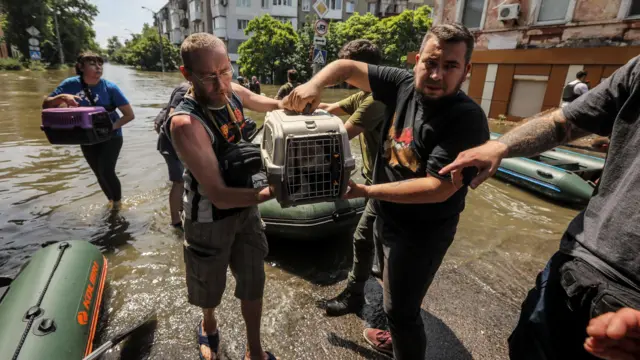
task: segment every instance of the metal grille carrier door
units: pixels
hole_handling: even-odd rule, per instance
[[[355,160],[350,151],[348,136],[341,119],[324,111],[318,110],[310,115],[295,114],[281,110],[277,110],[266,114],[261,150],[269,183],[275,190],[277,201],[284,207],[337,200],[345,193],[351,172],[355,167]]]

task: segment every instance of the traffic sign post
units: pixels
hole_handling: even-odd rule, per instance
[[[326,63],[327,56],[327,52],[328,51],[319,49],[315,48],[314,51],[313,59],[313,63],[319,65],[325,65]]]
[[[324,0],[317,0],[313,5],[314,10],[318,15],[320,19],[315,22],[314,27],[315,36],[313,40],[314,48],[312,62],[314,75],[319,72],[322,66],[326,64],[327,58],[327,52],[321,49],[322,46],[326,45],[326,36],[329,31],[329,25],[327,21],[322,18],[329,12],[329,8]]]
[[[41,42],[36,38],[40,33],[38,29],[32,26],[28,28],[27,27],[26,32],[33,37],[28,39],[29,45],[29,55],[31,60],[35,60],[40,61],[42,58],[39,46]]]
[[[314,36],[313,43],[314,41],[314,45],[321,46],[327,45],[326,44],[326,38],[321,36]]]

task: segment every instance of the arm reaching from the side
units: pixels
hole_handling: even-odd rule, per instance
[[[614,313],[608,313],[597,317],[591,320],[586,330],[589,336],[586,340],[584,344],[585,349],[594,355],[607,360],[632,360],[640,358],[640,311],[629,308],[624,308]]]
[[[460,172],[463,168],[475,166],[479,169],[478,175],[471,182],[470,186],[474,189],[496,172],[502,159],[506,157],[532,156],[567,142],[586,136],[588,132],[580,129],[566,119],[561,110],[556,110],[535,116],[518,127],[510,131],[498,139],[460,153],[452,163],[444,167],[439,173],[443,175],[453,172]]]
[[[297,87],[284,99],[284,106],[289,109],[302,113],[307,105],[311,105],[309,110],[313,111],[319,106],[322,92],[325,87],[345,82],[367,92],[371,92],[368,75],[368,66],[366,63],[343,59],[332,62],[328,65],[308,82]]]

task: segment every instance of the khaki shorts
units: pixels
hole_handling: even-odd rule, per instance
[[[242,300],[260,300],[263,295],[265,281],[264,260],[268,252],[268,246],[257,205],[218,221],[207,223],[193,222],[186,218],[184,227],[185,231],[184,257],[186,268],[186,279],[188,291],[188,299],[191,304],[204,308],[214,308],[219,305],[226,286],[226,273],[229,265],[236,282],[235,296]]]

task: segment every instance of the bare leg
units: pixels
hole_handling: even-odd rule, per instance
[[[215,308],[209,308],[207,309],[203,308],[203,335],[205,336],[210,335],[214,335],[217,331],[217,321],[215,317]],[[201,346],[201,351],[205,359],[212,360],[216,359],[215,355],[213,355],[210,348],[204,345]]]
[[[184,187],[184,183],[180,181],[176,181],[172,183],[169,197],[169,201],[171,216],[171,224],[177,224],[181,222],[180,213],[182,209],[182,198]]]
[[[248,345],[247,350],[247,354],[245,354],[245,359],[258,360],[266,359],[267,355],[262,349],[260,335],[260,329],[262,310],[262,299],[251,301],[241,300],[241,309],[243,317],[245,321]]]

